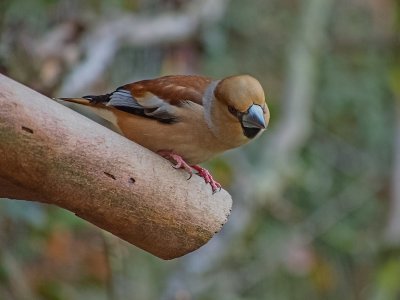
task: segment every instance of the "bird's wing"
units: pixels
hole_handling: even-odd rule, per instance
[[[202,76],[177,75],[173,76],[166,76],[154,79],[135,82],[120,87],[113,92],[109,94],[97,96],[85,96],[83,98],[62,98],[62,100],[92,106],[100,103],[108,107],[112,107],[136,115],[154,119],[167,123],[172,123],[176,121],[177,117],[177,108],[188,102],[192,102],[201,105],[204,92],[212,81],[212,79]]]
[[[131,93],[140,104],[145,107],[149,105],[152,106],[154,105],[152,98],[155,96],[163,101],[173,105],[180,105],[180,102],[185,101],[190,101],[202,105],[202,97],[209,84],[212,82],[212,79],[202,76],[188,75],[173,75],[171,76],[166,76],[155,79],[139,81],[134,83],[123,86],[123,88],[130,91]]]

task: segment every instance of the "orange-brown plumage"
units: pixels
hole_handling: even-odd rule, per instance
[[[208,85],[211,83],[212,79],[203,76],[187,75],[183,76],[175,75],[171,75],[149,80],[144,80],[124,85],[123,87],[130,91],[135,98],[139,99],[144,98],[149,94],[155,95],[160,98],[172,104],[177,104],[183,100],[189,100],[200,105],[202,102],[202,96]]]
[[[86,96],[82,98],[62,98],[62,100],[78,103],[88,106],[96,113],[114,124],[123,135],[130,139],[155,152],[162,153],[173,153],[175,158],[179,156],[187,163],[185,169],[190,165],[194,165],[206,161],[217,154],[244,144],[260,134],[267,127],[269,120],[269,112],[265,100],[264,92],[258,81],[249,75],[232,76],[221,80],[215,80],[201,76],[195,76],[175,75],[140,81],[124,85],[110,94],[98,96]],[[204,178],[210,175],[197,168]],[[214,191],[217,185],[206,179],[212,186]]]

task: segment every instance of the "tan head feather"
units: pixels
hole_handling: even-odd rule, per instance
[[[262,87],[258,80],[249,75],[239,75],[235,76],[228,77],[220,81],[215,90],[214,94],[217,100],[222,102],[228,106],[230,106],[240,112],[246,112],[252,104],[257,104],[263,107],[265,103],[265,95]]]

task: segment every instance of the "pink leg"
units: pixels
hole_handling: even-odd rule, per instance
[[[192,177],[193,171],[192,173],[192,168],[186,163],[182,157],[170,151],[166,151],[163,150],[156,152],[163,157],[171,161],[172,160],[176,163],[173,167],[176,169],[183,169],[188,172],[190,176],[189,176],[188,180]]]
[[[204,179],[207,185],[209,183],[211,186],[214,194],[217,190],[221,190],[221,184],[220,184],[216,181],[213,178],[209,171],[197,165],[195,165],[191,167],[194,169],[195,169],[200,177],[204,178]]]
[[[213,178],[209,171],[197,165],[191,166],[190,166],[186,163],[182,157],[170,151],[169,151],[162,150],[157,152],[159,155],[171,161],[172,160],[176,163],[173,167],[177,169],[181,168],[188,172],[191,176],[187,179],[189,180],[192,176],[193,172],[192,173],[192,168],[197,171],[199,176],[205,179],[206,184],[210,183],[213,193],[217,192],[216,191],[221,189],[221,185],[216,181]]]

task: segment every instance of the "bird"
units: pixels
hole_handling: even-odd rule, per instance
[[[216,79],[198,75],[171,75],[138,81],[120,86],[111,93],[99,95],[89,95],[78,98],[57,98],[57,100],[70,102],[86,106],[97,115],[113,124],[122,135],[169,160],[176,169],[183,169],[188,172],[190,180],[194,170],[206,183],[211,185],[213,194],[221,189],[221,185],[214,179],[209,171],[198,165],[221,153],[243,145],[259,137],[268,126],[270,114],[265,98],[264,91],[259,81],[250,75],[245,74]]]

